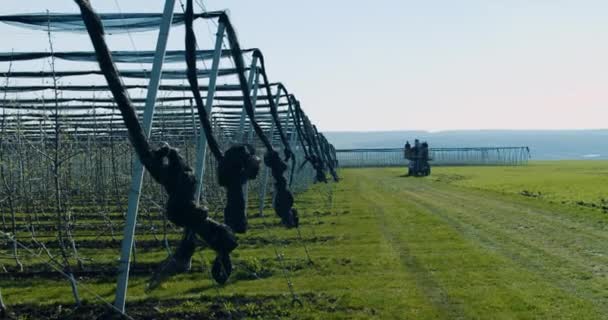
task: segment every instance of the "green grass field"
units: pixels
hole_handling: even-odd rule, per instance
[[[134,317],[165,318],[209,317],[222,318],[366,319],[373,318],[400,319],[608,319],[608,217],[604,204],[608,195],[608,162],[596,161],[537,162],[525,167],[457,167],[435,168],[429,178],[403,178],[404,169],[348,169],[342,171],[343,181],[335,185],[318,185],[298,198],[298,207],[303,217],[301,240],[295,230],[283,230],[269,210],[266,218],[252,217],[252,231],[239,238],[243,244],[235,253],[236,272],[226,286],[218,287],[209,280],[208,268],[210,254],[197,255],[194,272],[174,277],[152,293],[143,291],[147,278],[141,274],[132,277],[129,295],[129,311]],[[45,318],[87,318],[99,312],[98,301],[81,289],[89,304],[75,312],[66,307],[72,302],[68,284],[58,279],[21,279],[2,277],[0,283],[4,299],[17,316],[34,307],[44,311]],[[114,288],[114,277],[86,278],[81,279],[86,287],[112,301]],[[118,249],[98,248],[85,251],[92,263],[112,263],[118,255]],[[138,252],[138,262],[158,262],[166,256],[161,247]],[[304,306],[293,305],[286,279],[291,281]],[[276,259],[275,249],[284,256],[284,266]],[[313,263],[309,265],[304,246],[308,249]],[[6,259],[1,262],[7,265],[12,262]]]

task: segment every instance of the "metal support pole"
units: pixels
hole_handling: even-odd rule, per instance
[[[260,189],[259,200],[259,212],[260,216],[264,216],[263,211],[265,206],[264,203],[266,195],[269,175],[269,168],[265,167],[264,173],[264,177],[262,181],[262,185]],[[271,122],[270,135],[271,143],[273,143],[273,140],[275,128],[275,122],[273,121]],[[278,105],[280,101],[281,96],[281,92],[279,90],[278,92],[275,99],[275,105]]]
[[[252,95],[251,100],[252,98],[252,104],[254,115],[257,102],[259,73],[257,70],[253,72],[254,78],[254,83],[249,82],[249,88],[253,87]],[[249,182],[247,181],[243,186],[243,192],[245,200],[245,212],[247,211],[248,203],[248,196]],[[251,124],[248,125],[249,131],[246,138],[245,143],[252,143],[253,139],[252,132],[253,134],[253,129]],[[241,135],[244,136],[244,122],[242,122],[242,129],[240,132]],[[242,115],[245,113],[244,106],[243,108]],[[253,60],[252,65],[257,62]],[[243,116],[241,118],[242,121],[244,119]]]
[[[121,255],[118,269],[119,273],[114,306],[124,313],[128,285],[130,264],[140,196],[144,173],[144,169],[142,164],[138,159],[133,162],[133,171],[131,188],[129,194],[127,218],[121,248]],[[174,13],[175,0],[166,0],[159,32],[150,81],[148,87],[145,109],[144,114],[143,127],[146,137],[150,136],[157,94],[162,74],[162,70],[167,44],[167,42]]]
[[[289,126],[294,122],[290,118],[292,114],[288,112],[286,117],[282,126],[283,127],[285,131],[284,132],[286,136],[288,131]],[[291,178],[291,173],[290,175],[291,169],[291,165],[294,163],[290,161],[287,163],[288,167],[286,173],[289,179],[288,178],[287,184],[288,182],[288,187],[290,186]],[[287,142],[290,149],[290,151],[293,144],[288,140]],[[273,194],[273,200],[272,198],[273,203],[274,203],[276,195],[277,194]],[[276,104],[278,108],[278,102],[280,99],[279,97]],[[292,150],[292,156],[295,157],[295,153],[294,155]],[[279,137],[279,141],[282,141],[281,138]],[[279,92],[279,96],[280,98],[280,94]]]
[[[297,165],[297,162],[299,153],[298,138],[298,134],[296,126],[294,122],[296,119],[294,115],[294,111],[290,105],[288,108],[288,120],[287,124],[290,124],[292,128],[292,133],[289,140],[289,145],[291,148],[293,155],[291,155],[295,158],[296,162],[290,161],[288,169],[289,175],[288,185],[291,186],[293,177],[291,173],[293,169],[292,166]],[[286,126],[286,135],[288,131],[289,126]]]
[[[216,87],[218,73],[222,50],[223,39],[225,31],[225,25],[220,22],[218,26],[218,30],[217,32],[213,58],[208,86],[208,90],[205,103],[205,109],[210,116],[211,114]],[[207,137],[202,127],[201,126],[197,148],[197,154],[195,171],[195,175],[197,182],[195,197],[197,203],[200,202],[200,198],[202,193],[203,180],[205,168],[205,160],[207,148]]]
[[[291,121],[289,123],[293,126],[292,133],[289,144],[294,148],[294,153],[296,148],[297,150],[299,147],[297,143],[298,141],[298,132],[295,124],[296,118],[294,114],[294,110],[293,110],[292,106],[289,106],[288,111],[289,116],[291,117]]]
[[[248,81],[248,87],[251,93],[253,86],[254,77],[258,74],[257,69],[257,55],[252,58],[251,68],[250,69]],[[244,106],[241,114],[238,135],[236,141],[240,142],[244,142],[244,137],[245,137],[244,133],[246,116],[247,115]],[[257,80],[255,84],[256,86],[256,90],[255,90],[257,93]],[[254,106],[255,108],[255,103]]]
[[[294,157],[298,160],[298,157],[301,153],[299,141],[299,137],[296,123],[297,119],[295,115],[295,109],[294,111],[291,105],[288,108],[288,113],[291,117],[291,121],[290,122],[293,128],[291,129],[292,131],[289,143],[292,148],[293,154],[294,152]],[[291,186],[291,174],[290,176],[290,180],[289,182]],[[299,161],[296,162],[296,166],[297,164]]]
[[[253,111],[255,115],[256,110],[258,91],[258,83],[260,74],[259,72],[255,72],[255,78],[253,83],[252,96],[252,101]],[[250,122],[247,126],[248,130],[247,129],[247,134],[245,142],[248,143],[252,143],[253,139],[253,127]]]

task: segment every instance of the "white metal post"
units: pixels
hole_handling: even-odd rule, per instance
[[[257,80],[254,84],[254,77],[257,77],[258,72],[257,71],[257,56],[253,56],[251,65],[249,73],[248,84],[248,88],[250,92],[255,84],[255,92],[257,92]],[[245,108],[243,107],[240,120],[239,129],[236,141],[239,142],[244,142],[245,135],[244,133],[246,116],[247,116]],[[255,108],[255,102],[254,105]]]
[[[253,110],[254,116],[256,112],[257,99],[259,90],[258,85],[258,84],[260,73],[256,71],[253,84],[252,95],[251,97]],[[245,138],[245,142],[248,143],[252,143],[253,139],[253,127],[250,122],[247,125],[247,135]]]
[[[290,105],[288,109],[288,113],[291,117],[291,119],[290,123],[293,125],[292,134],[290,138],[290,143],[289,143],[292,148],[293,155],[297,161],[299,154],[300,156],[300,148],[298,142],[298,131],[295,122],[297,119],[295,116],[295,109],[294,111],[291,105]],[[291,185],[293,176],[289,173],[289,185]],[[292,163],[289,168],[290,172],[294,169],[290,167],[297,164]]]
[[[267,191],[267,187],[269,175],[269,168],[265,166],[264,177],[262,181],[262,185],[260,189],[259,200],[259,212],[260,216],[264,216],[263,211],[265,206],[264,203]],[[275,121],[271,121],[270,138],[271,143],[275,142],[274,141]],[[281,96],[281,91],[279,90],[276,96],[275,101],[275,106],[279,104]]]
[[[210,116],[211,114],[216,89],[217,79],[222,50],[223,39],[225,31],[225,25],[221,22],[219,22],[215,45],[210,77],[208,85],[208,90],[205,103],[205,109]],[[195,197],[197,203],[200,202],[200,198],[202,193],[203,180],[205,168],[205,160],[207,148],[207,137],[202,127],[201,126],[197,148],[197,155],[195,171],[197,182]]]
[[[118,268],[119,274],[118,278],[116,295],[114,305],[118,309],[124,313],[128,286],[130,264],[140,196],[144,173],[144,169],[142,164],[139,160],[135,160],[133,166],[132,182],[129,196],[127,218],[121,248],[121,255]],[[160,27],[150,81],[148,87],[144,114],[143,127],[146,137],[150,136],[157,94],[162,75],[162,69],[170,30],[174,13],[175,0],[166,0],[163,13],[163,18]]]
[[[286,136],[290,125],[293,122],[291,117],[294,115],[290,112],[291,110],[291,106],[290,108],[289,106],[287,115],[285,119],[285,123],[283,125],[284,131],[284,133]],[[291,168],[294,162],[288,161],[287,166],[288,164],[288,168],[286,172],[288,179],[288,185],[287,185],[289,188],[291,181]],[[294,145],[293,141],[290,141],[293,139],[291,139],[287,142],[289,147],[292,152],[292,155],[295,159],[296,155],[295,152],[292,148]],[[276,195],[277,194],[273,194],[273,204],[275,199]],[[278,103],[277,106],[278,108]]]
[[[295,115],[295,111],[292,107],[291,104],[288,109],[288,113],[291,117],[291,119],[290,123],[291,123],[293,127],[292,132],[293,132],[290,138],[290,146],[292,146],[294,150],[293,150],[295,153],[295,149],[299,149],[298,140],[298,132],[296,123],[297,119]]]
[[[253,112],[255,115],[256,103],[257,105],[258,87],[258,83],[260,74],[256,69],[253,73],[254,77],[253,83],[249,82],[249,88],[253,87],[253,91],[251,96]],[[245,139],[244,143],[251,143],[254,147],[256,146],[252,144],[253,140],[252,133],[253,129],[251,123],[247,126],[249,130],[247,136],[245,137],[244,126],[244,117],[242,116],[241,119],[242,120],[241,127],[241,136],[246,138]],[[248,181],[242,186],[244,195],[245,205],[245,212],[247,211],[248,205],[248,195],[249,183]],[[242,115],[246,112],[245,111],[245,105],[243,108]],[[252,64],[253,66],[256,61],[253,61]]]
[[[287,124],[285,127],[285,134],[287,135],[290,127],[293,127],[291,135],[289,139],[289,145],[292,152],[292,156],[297,160],[298,151],[297,138],[297,130],[296,126],[294,122],[296,119],[291,104],[288,108]],[[292,166],[296,164],[292,160],[288,165],[288,185],[291,185],[292,174],[291,176]]]

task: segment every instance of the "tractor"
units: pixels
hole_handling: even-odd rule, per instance
[[[413,146],[410,145],[409,141],[405,144],[404,153],[404,158],[409,161],[408,166],[408,176],[420,177],[429,176],[431,172],[431,167],[429,161],[433,160],[429,156],[429,151],[428,142],[420,142],[417,138]]]

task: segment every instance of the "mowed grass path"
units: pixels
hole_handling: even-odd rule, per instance
[[[369,228],[377,228],[401,266],[404,288],[415,288],[416,297],[422,297],[422,304],[414,305],[403,303],[402,318],[421,318],[468,319],[475,318],[498,319],[528,318],[563,319],[606,319],[608,315],[608,232],[600,221],[607,221],[606,215],[600,211],[555,204],[536,199],[484,190],[478,184],[476,189],[459,187],[430,179],[408,178],[401,177],[403,169],[358,169],[344,171],[345,183],[351,187],[348,192],[340,195],[349,198],[353,214],[371,214]],[[446,168],[443,174],[448,174],[453,168]]]
[[[239,237],[244,243],[249,239],[267,239],[235,250],[235,273],[226,286],[214,287],[206,272],[193,272],[170,279],[161,288],[149,293],[143,292],[147,277],[135,275],[130,281],[129,302],[147,302],[141,314],[156,319],[222,315],[262,319],[553,319],[608,319],[608,217],[601,209],[578,205],[571,201],[558,201],[561,190],[552,183],[541,183],[548,177],[566,182],[569,176],[595,184],[594,192],[608,191],[599,181],[601,175],[580,178],[588,163],[572,163],[562,166],[562,173],[545,174],[547,163],[517,168],[435,168],[433,176],[426,178],[402,178],[405,169],[346,169],[341,172],[343,179],[339,184],[317,185],[296,199],[302,218],[302,234],[314,264],[307,264],[304,248],[295,231],[282,229],[270,209],[267,220],[251,217],[252,231]],[[0,278],[0,286],[8,305],[67,304],[71,303],[70,290],[65,281],[46,279],[25,280]],[[305,306],[292,306],[284,274],[274,255],[275,247],[284,254],[287,273]],[[113,295],[115,278],[83,279],[88,287],[111,301]],[[117,249],[100,249],[86,253],[96,262],[116,260]],[[526,197],[518,193],[532,184],[540,186],[533,191],[553,190],[551,199]],[[160,248],[139,253],[139,260],[161,261],[167,254]],[[209,265],[210,254],[196,255],[194,265],[200,269]],[[95,302],[88,294],[82,293],[91,303]],[[501,180],[504,171],[509,178]]]
[[[459,186],[476,188],[501,192],[519,194],[525,191],[546,200],[561,203],[572,203],[583,202],[588,205],[594,204],[599,207],[608,200],[608,161],[549,161],[541,162],[533,161],[528,166],[516,167],[436,167],[430,179],[445,182],[449,182]]]

